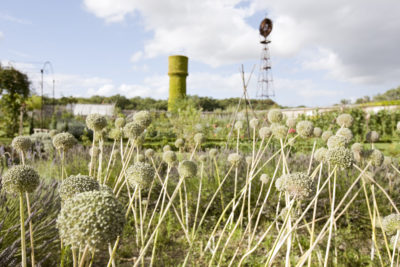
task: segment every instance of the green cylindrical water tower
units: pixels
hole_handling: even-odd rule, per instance
[[[177,100],[184,99],[186,96],[186,78],[188,75],[188,57],[180,55],[174,55],[169,57],[168,75],[170,76],[169,88],[168,110],[173,110]]]

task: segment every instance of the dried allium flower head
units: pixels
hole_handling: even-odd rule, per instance
[[[33,167],[26,165],[15,165],[8,170],[2,178],[2,186],[6,192],[11,194],[15,193],[32,192],[36,189],[40,182],[40,178],[39,175]]]
[[[289,195],[298,199],[304,199],[309,197],[314,191],[314,186],[313,179],[305,173],[299,172],[283,175],[277,179],[276,184],[276,188],[280,191],[286,191]]]
[[[106,139],[108,134],[108,130],[104,128],[104,129],[100,131],[96,131],[94,134],[95,141],[99,141],[104,140]]]
[[[113,243],[117,237],[121,235],[124,227],[125,219],[123,207],[114,196],[105,190],[101,191],[92,191],[80,193],[66,201],[61,210],[57,219],[57,227],[59,230],[59,234],[65,244],[70,245],[74,248],[85,247],[86,245],[93,251],[97,249],[105,249],[108,243]]]
[[[140,111],[136,113],[135,113],[133,117],[133,121],[139,124],[142,128],[146,128],[150,125],[152,120],[151,115],[152,114],[148,111]]]
[[[26,152],[31,148],[32,144],[30,137],[26,136],[17,136],[12,140],[12,144],[11,144],[13,148],[19,152]]]
[[[232,153],[230,154],[229,154],[227,159],[232,165],[236,166],[240,165],[239,164],[242,160],[242,156],[240,154],[236,153]]]
[[[395,234],[399,229],[400,231],[400,214],[391,214],[387,216],[385,216],[382,220],[382,227],[385,232],[389,235]]]
[[[163,154],[163,159],[167,164],[172,165],[177,159],[176,153],[172,151],[165,151]]]
[[[234,126],[234,128],[238,131],[240,131],[243,127],[243,122],[239,120],[237,121],[236,122]]]
[[[124,127],[126,123],[126,122],[125,118],[121,117],[117,118],[116,117],[115,124],[114,122],[116,128],[120,129]]]
[[[296,130],[299,135],[304,138],[308,138],[312,136],[313,134],[314,127],[312,122],[308,121],[299,121],[296,126]]]
[[[210,158],[215,158],[217,156],[218,152],[218,150],[214,148],[212,148],[211,150],[210,148],[209,154]]]
[[[282,114],[281,110],[277,109],[271,109],[268,113],[268,118],[269,122],[274,123],[280,123],[282,121],[283,117],[283,112]]]
[[[202,162],[206,162],[207,160],[207,155],[202,154],[202,155],[199,156],[199,161]]]
[[[259,135],[261,139],[265,139],[269,138],[272,134],[272,130],[268,127],[262,127],[261,129],[260,127],[259,134]]]
[[[258,127],[259,123],[259,120],[256,118],[252,118],[254,119],[251,119],[249,123],[250,127],[254,129]]]
[[[137,147],[139,147],[143,145],[145,141],[145,135],[143,134],[139,136],[133,140],[133,144]]]
[[[205,141],[205,138],[203,134],[201,133],[196,133],[194,136],[194,140],[196,144],[200,145],[201,144]]]
[[[393,235],[390,239],[390,245],[392,249],[395,249],[395,246],[398,250],[400,247],[400,237],[397,237],[397,235]]]
[[[185,144],[184,140],[180,138],[178,138],[175,142],[175,147],[179,148],[183,148]]]
[[[100,186],[98,182],[93,178],[90,176],[78,174],[77,176],[72,175],[65,179],[60,185],[58,190],[59,192],[60,197],[63,202],[73,197],[77,194],[89,191],[100,190]]]
[[[349,114],[340,114],[336,119],[337,124],[342,127],[347,127],[345,128],[351,127],[351,126],[353,122],[353,117]]]
[[[346,144],[349,144],[351,141],[353,137],[353,135],[350,129],[346,128],[342,128],[340,129],[336,132],[336,136],[340,136],[344,138]]]
[[[352,152],[348,149],[344,147],[340,147],[330,148],[329,148],[327,153],[326,156],[327,160],[332,166],[336,166],[340,169],[350,168],[353,162]]]
[[[154,168],[153,168],[150,164],[138,161],[131,166],[126,170],[128,184],[132,187],[138,186],[141,188],[147,188],[151,183],[154,178],[155,172]]]
[[[288,118],[286,121],[286,126],[289,128],[293,128],[293,130],[296,126],[297,122],[295,118]]]
[[[284,139],[286,136],[288,132],[288,128],[286,126],[277,124],[272,124],[271,127],[272,132],[273,136],[277,139]]]
[[[95,157],[94,158],[98,156],[100,152],[100,149],[96,146],[92,147],[89,149],[89,154],[91,157]]]
[[[382,165],[384,160],[384,156],[382,152],[380,150],[376,149],[372,149],[372,150],[368,152],[368,160],[371,161],[371,165],[377,167],[381,166]]]
[[[114,140],[119,140],[123,137],[123,133],[121,129],[122,128],[113,128],[109,133],[109,137]]]
[[[165,145],[163,148],[163,152],[172,151],[171,146],[169,145]]]
[[[321,137],[322,133],[322,129],[318,127],[315,127],[313,131],[313,135],[316,137]]]
[[[262,174],[260,177],[260,178],[261,183],[265,184],[268,183],[269,179],[270,178],[266,175],[268,174]]]
[[[366,140],[371,143],[375,143],[375,142],[379,141],[380,136],[378,132],[374,131],[371,131],[367,133],[366,136]]]
[[[105,116],[98,114],[91,114],[86,117],[86,123],[87,127],[93,131],[100,131],[106,127],[107,125],[107,121]]]
[[[361,162],[363,158],[364,154],[364,149],[362,144],[358,143],[354,143],[351,147],[351,151],[353,152],[354,160],[357,162]]]
[[[252,163],[252,156],[246,156],[245,160],[247,164],[247,165],[251,165]]]
[[[314,159],[319,162],[326,162],[326,155],[328,150],[326,148],[322,147],[318,149],[317,149],[314,154]]]
[[[297,220],[300,216],[301,214],[300,209],[297,209],[293,207],[290,213],[291,220],[293,221]],[[288,207],[284,207],[279,214],[279,218],[281,221],[285,221],[285,220],[288,215],[289,208]]]
[[[190,160],[185,160],[179,163],[178,172],[181,177],[186,178],[192,177],[196,175],[197,173],[197,166],[195,162]]]
[[[129,138],[135,139],[139,137],[143,132],[144,130],[143,126],[135,121],[132,122],[128,123],[127,123],[123,129],[124,133],[124,135],[128,137]]]
[[[370,184],[371,184],[371,179],[374,180],[374,175],[373,173],[369,171],[366,171],[362,174],[361,179],[365,182],[363,183]]]
[[[136,160],[140,162],[145,162],[145,156],[142,154],[140,154],[138,155]]]
[[[150,148],[145,151],[145,156],[149,158],[152,158],[154,156],[155,152],[153,149]]]
[[[333,132],[329,130],[328,131],[324,131],[321,136],[321,139],[325,142],[327,142],[332,135],[333,137]]]
[[[345,139],[341,136],[332,136],[328,139],[327,144],[328,148],[331,149],[337,148],[340,147],[345,147],[346,143]]]
[[[49,134],[52,139],[55,135],[59,133],[59,131],[55,129],[51,130],[50,129]]]
[[[58,150],[62,150],[67,151],[73,147],[77,142],[77,141],[73,135],[69,133],[65,132],[64,133],[60,133],[54,136],[53,139],[53,143],[54,147]]]
[[[387,167],[391,166],[392,162],[393,164],[392,158],[388,156],[384,156],[384,158],[383,165]]]

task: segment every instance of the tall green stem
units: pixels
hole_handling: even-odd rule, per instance
[[[24,212],[23,198],[23,194],[21,191],[19,196],[20,200],[20,217],[21,235],[21,253],[22,261],[21,263],[22,267],[26,267],[27,266],[26,251],[25,231],[25,227]]]

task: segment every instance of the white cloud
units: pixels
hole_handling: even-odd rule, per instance
[[[138,51],[136,52],[131,56],[130,61],[134,63],[137,62],[143,58],[143,53],[142,51]]]
[[[0,40],[4,38],[4,36],[3,32],[0,31]]]
[[[27,25],[32,24],[32,22],[27,20],[18,18],[7,14],[0,14],[0,20],[2,20],[15,23]]]

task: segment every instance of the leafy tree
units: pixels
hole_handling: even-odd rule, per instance
[[[18,130],[19,117],[21,110],[22,105],[25,101],[29,95],[30,91],[30,83],[27,75],[13,68],[4,68],[0,66],[0,92],[1,98],[0,102],[1,106],[0,108],[2,113],[2,125],[6,132],[7,136],[12,137]]]

